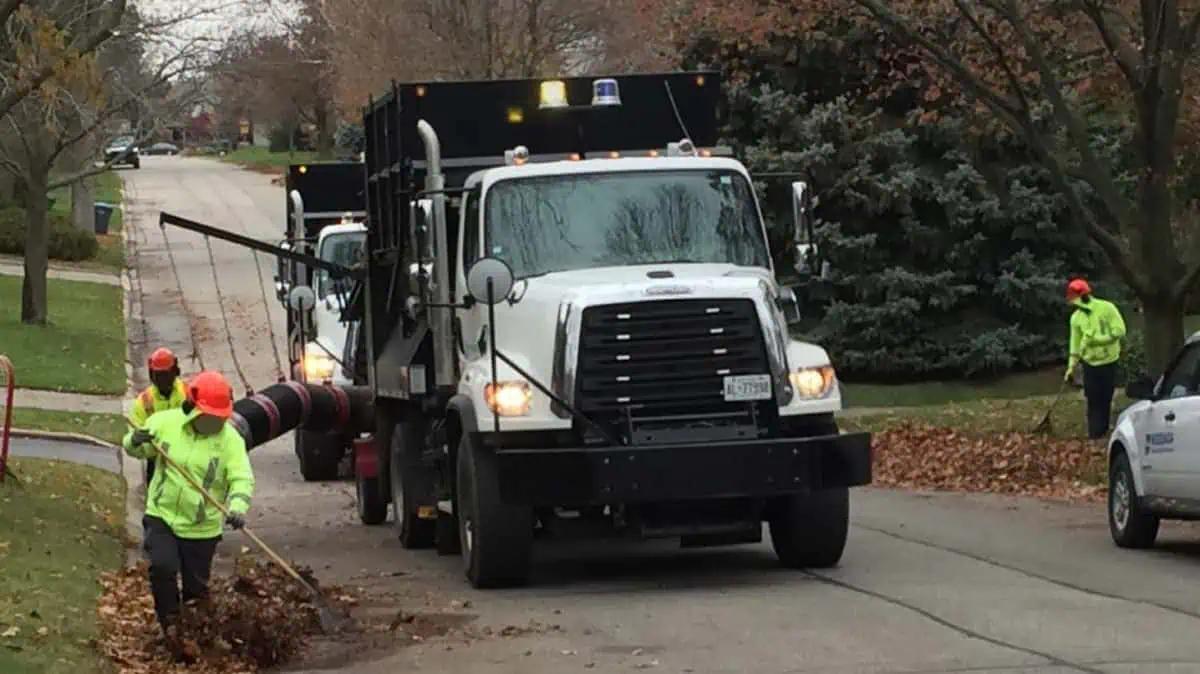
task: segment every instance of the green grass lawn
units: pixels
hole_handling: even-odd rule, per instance
[[[92,393],[121,394],[126,390],[125,363],[126,338],[122,307],[122,291],[120,287],[102,284],[49,279],[49,323],[45,326],[28,326],[20,322],[21,277],[0,275],[0,348],[14,363],[18,386],[31,388]]]
[[[238,164],[253,170],[272,173],[281,173],[291,164],[311,162],[316,161],[316,152],[298,151],[293,153],[285,152],[270,152],[267,148],[252,146],[239,148],[232,152],[227,153],[221,160]]]
[[[843,400],[847,407],[901,407],[939,405],[955,402],[967,402],[982,399],[1012,399],[1043,395],[1051,395],[1057,391],[1062,379],[1062,369],[1054,369],[1005,376],[994,380],[976,381],[967,380],[936,382],[921,382],[909,384],[878,384],[851,382],[842,383]]]
[[[1051,405],[1054,395],[1011,399],[979,399],[954,403],[898,408],[884,412],[846,415],[838,424],[845,430],[880,431],[913,422],[956,429],[971,433],[1029,432],[1037,425]],[[1085,403],[1081,390],[1072,388],[1062,396],[1052,415],[1052,436],[1062,438],[1086,438],[1084,411]],[[1113,418],[1114,424],[1118,413],[1132,402],[1119,391],[1114,401]]]
[[[22,429],[78,433],[91,436],[118,445],[122,442],[126,430],[125,418],[117,414],[73,412],[16,407],[13,411],[13,427]]]
[[[81,674],[110,671],[110,667],[90,644],[97,636],[96,602],[100,594],[99,574],[118,569],[123,559],[124,486],[116,475],[94,468],[61,462],[32,459],[14,459],[12,466],[25,484],[17,487],[10,479],[0,486],[0,615],[0,672],[7,674]]]

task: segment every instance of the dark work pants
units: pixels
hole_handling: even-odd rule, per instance
[[[146,460],[145,473],[145,481],[147,488],[148,488],[153,478],[155,467],[155,460],[152,458]]]
[[[182,601],[206,597],[214,554],[220,537],[205,539],[185,539],[177,537],[165,522],[156,517],[144,516],[143,523],[145,534],[145,550],[149,559],[149,578],[157,617],[164,630],[180,610],[180,578],[182,578]]]
[[[1085,363],[1083,367],[1083,383],[1087,406],[1087,430],[1089,439],[1100,439],[1105,437],[1109,430],[1111,407],[1116,383],[1117,363],[1098,366],[1091,366]]]

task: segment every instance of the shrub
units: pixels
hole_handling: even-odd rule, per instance
[[[269,152],[285,152],[291,150],[291,127],[283,125],[277,125],[271,129],[268,136],[269,142]]]
[[[48,215],[50,229],[49,244],[49,257],[56,260],[71,261],[85,260],[94,257],[98,249],[98,243],[94,233],[76,228],[67,216],[61,214],[53,213]],[[25,248],[25,231],[26,215],[24,210],[16,207],[11,207],[0,210],[0,253],[23,255]]]

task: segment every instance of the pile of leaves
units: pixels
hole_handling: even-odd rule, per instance
[[[1053,499],[1094,501],[1104,497],[1105,456],[1095,445],[1083,440],[1067,440],[1026,433],[971,434],[952,429],[915,424],[906,424],[874,435],[874,484],[915,489],[964,491],[1027,495]]]
[[[221,673],[253,672],[285,662],[298,653],[309,637],[320,632],[317,610],[304,590],[275,566],[247,557],[238,560],[235,573],[230,577],[214,577],[210,584],[210,596],[207,601],[185,606],[180,615],[180,646],[186,659],[182,662],[175,659],[163,638],[155,617],[145,563],[102,577],[103,592],[98,608],[101,636],[98,648],[115,663],[120,671],[139,674],[167,674],[180,672]]]

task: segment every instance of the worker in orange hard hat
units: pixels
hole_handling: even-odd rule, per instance
[[[186,388],[180,376],[180,370],[177,357],[169,348],[161,347],[153,352],[148,359],[148,368],[151,385],[141,392],[133,402],[130,414],[131,420],[139,427],[144,427],[148,419],[155,413],[181,407],[187,397]],[[145,476],[147,486],[152,479],[154,470],[154,461],[152,457],[147,460]]]
[[[1126,327],[1120,312],[1113,303],[1094,297],[1086,279],[1076,278],[1067,283],[1066,300],[1074,309],[1070,321],[1069,357],[1065,380],[1070,380],[1077,366],[1082,364],[1084,391],[1087,402],[1087,431],[1090,439],[1104,439],[1109,429],[1112,400],[1115,388],[1122,341],[1126,333]]]
[[[203,371],[187,384],[188,398],[180,408],[153,414],[142,428],[131,430],[124,438],[123,447],[132,457],[149,458],[161,450],[172,462],[161,462],[149,487],[143,522],[145,533],[144,547],[149,559],[149,578],[157,616],[170,645],[178,640],[177,618],[181,602],[206,597],[213,558],[224,526],[240,530],[251,503],[255,481],[243,436],[227,421],[233,414],[233,392],[227,380],[217,371]],[[214,499],[224,504],[229,513],[226,517],[199,492],[192,482],[208,491]],[[190,483],[179,470],[193,478]]]

